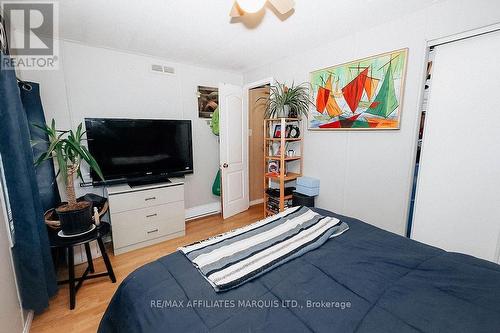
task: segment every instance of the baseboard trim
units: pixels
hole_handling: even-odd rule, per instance
[[[214,202],[212,203],[198,206],[189,208],[185,211],[186,220],[190,220],[210,215],[217,214],[221,212],[221,206],[220,202]]]
[[[251,201],[249,205],[252,206],[263,203],[264,201],[264,199],[262,198],[260,199],[259,199]]]
[[[24,324],[23,333],[29,333],[30,331],[30,330],[34,315],[34,311],[33,310],[29,310],[27,314],[26,321]]]

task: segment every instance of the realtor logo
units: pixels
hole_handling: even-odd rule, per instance
[[[2,1],[2,11],[5,17],[7,35],[10,48],[10,57],[2,57],[1,69],[42,70],[52,70],[58,68],[58,42],[57,38],[58,24],[58,3],[51,1],[36,1],[30,2],[22,1]]]

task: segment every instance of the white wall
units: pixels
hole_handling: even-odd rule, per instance
[[[401,121],[401,129],[396,131],[336,131],[320,132],[306,131],[305,136],[305,153],[304,170],[306,175],[321,179],[321,193],[317,200],[317,206],[358,218],[385,229],[401,234],[405,232],[411,184],[412,180],[419,113],[419,102],[422,89],[427,41],[500,22],[500,2],[493,0],[454,0],[437,4],[424,10],[332,42],[320,48],[304,51],[292,56],[245,73],[243,82],[248,83],[272,76],[279,81],[294,82],[309,81],[309,73],[314,70],[397,49],[408,47],[409,53],[406,82]]]
[[[218,70],[185,65],[147,56],[100,48],[91,47],[68,41],[61,41],[61,59],[59,71],[26,71],[21,73],[22,78],[40,83],[41,95],[47,121],[55,118],[59,128],[75,127],[86,117],[154,118],[175,119],[192,119],[193,132],[194,174],[186,177],[186,205],[188,216],[209,210],[218,209],[220,200],[210,192],[219,164],[219,151],[218,138],[211,131],[205,120],[198,118],[196,91],[198,85],[217,86],[221,82],[242,85],[242,75]],[[152,63],[175,67],[176,75],[166,75],[149,72]]]

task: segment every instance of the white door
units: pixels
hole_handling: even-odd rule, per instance
[[[498,251],[500,242],[500,112],[498,108],[498,94],[500,90],[500,66],[498,66],[498,55],[500,51],[500,33],[496,32],[443,45],[436,47],[428,111],[426,117],[420,168],[417,186],[412,238],[447,250],[468,254],[498,263]]]
[[[248,121],[247,112],[243,110],[242,87],[222,83],[219,87],[220,135],[220,163],[222,174],[222,210],[224,219],[246,210],[249,208],[248,171],[248,165],[247,161],[248,155]]]

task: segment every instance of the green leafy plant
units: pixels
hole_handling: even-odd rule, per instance
[[[83,180],[81,172],[81,164],[83,160],[88,164],[90,168],[94,170],[101,179],[104,180],[102,172],[97,162],[87,149],[83,144],[85,131],[82,130],[82,123],[79,124],[76,131],[70,130],[57,130],[54,118],[50,125],[33,125],[46,133],[48,137],[48,149],[37,158],[35,162],[35,166],[39,165],[43,162],[50,159],[55,158],[59,168],[56,177],[62,176],[65,182],[68,205],[66,206],[69,210],[78,208],[74,186],[74,176],[77,175]],[[40,142],[33,142],[32,145],[35,145]]]
[[[309,111],[309,107],[313,104],[310,97],[310,85],[305,82],[299,85],[292,84],[289,88],[285,83],[276,82],[276,84],[270,87],[270,93],[268,97],[262,97],[257,100],[264,99],[266,100],[266,109],[265,117],[268,118],[289,117],[290,113],[307,117]]]

